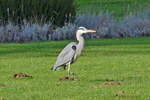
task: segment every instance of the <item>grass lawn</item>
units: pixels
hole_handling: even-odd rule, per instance
[[[124,15],[131,13],[131,12],[134,13],[142,12],[144,8],[145,9],[149,9],[150,7],[150,0],[76,0],[77,5],[78,3],[79,8],[78,12],[80,13],[85,12],[96,12],[103,11],[114,12],[114,14],[118,19],[118,17],[122,17]]]
[[[5,43],[0,45],[0,98],[4,98],[4,100],[150,100],[150,38],[129,38],[127,39],[104,39],[90,40],[86,40],[86,45],[81,57],[72,65],[71,70],[77,74],[80,80],[76,81],[59,81],[59,79],[67,75],[66,71],[62,69],[55,72],[51,72],[50,67],[55,63],[57,56],[64,46],[71,41],[61,41],[53,42],[55,41],[43,42],[35,42],[20,44],[19,43],[13,44]],[[33,78],[11,78],[16,73],[20,73],[20,72],[29,74],[33,76]],[[111,86],[107,85],[103,85],[104,82],[113,82],[120,82],[120,85],[115,85]]]

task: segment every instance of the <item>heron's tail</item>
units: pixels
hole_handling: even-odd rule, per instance
[[[51,70],[54,71],[56,71],[57,67],[58,66],[52,66]]]

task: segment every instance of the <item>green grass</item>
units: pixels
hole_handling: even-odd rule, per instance
[[[149,9],[150,7],[150,0],[76,0],[76,4],[77,3],[79,7],[78,11],[79,13],[90,12],[98,12],[102,11],[109,12],[114,12],[114,14],[117,18],[119,17],[123,17],[121,16],[126,15],[132,13],[136,13],[141,12],[145,9]]]
[[[51,72],[50,67],[55,63],[57,56],[64,46],[71,41],[61,41],[55,42],[51,41],[47,42],[35,42],[20,44],[19,43],[13,44],[6,43],[4,44],[0,44],[0,84],[5,84],[5,88],[0,85],[0,98],[4,98],[4,100],[150,100],[150,86],[149,88],[150,82],[150,38],[130,38],[126,39],[106,39],[90,40],[86,40],[86,45],[81,57],[71,66],[71,70],[77,74],[80,80],[76,81],[68,81],[60,82],[59,79],[67,75],[66,71],[62,69],[55,72]],[[18,78],[16,79],[12,78],[13,74],[20,72],[25,73],[33,76],[33,78]],[[114,81],[120,82],[120,85],[112,86],[103,86],[102,84],[105,82],[109,82]],[[121,93],[122,90],[125,93]],[[120,96],[115,96],[117,94]]]

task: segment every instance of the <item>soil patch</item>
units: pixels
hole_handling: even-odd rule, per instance
[[[24,77],[32,78],[33,77],[24,73],[16,73],[18,74],[14,74],[13,77],[13,78],[17,78]]]
[[[67,81],[70,80],[68,81],[72,80],[76,80],[73,78],[68,79],[70,78],[68,77],[63,77],[58,80],[60,81]]]

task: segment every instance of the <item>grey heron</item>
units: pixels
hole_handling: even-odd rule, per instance
[[[97,31],[93,30],[89,30],[84,27],[79,27],[77,31],[76,32],[76,38],[78,42],[79,43],[72,42],[70,43],[62,50],[57,58],[56,64],[50,69],[53,71],[54,71],[60,68],[64,67],[65,70],[66,66],[68,66],[68,71],[67,69],[68,75],[69,80],[70,78],[70,74],[72,74],[76,75],[70,71],[70,64],[72,64],[75,60],[76,62],[76,59],[80,56],[82,51],[84,47],[84,43],[85,41],[83,35],[83,34],[90,33],[94,33]]]

